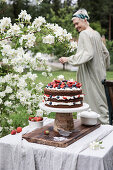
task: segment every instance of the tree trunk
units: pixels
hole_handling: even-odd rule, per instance
[[[108,39],[111,40],[111,14],[109,14],[109,34]]]
[[[65,70],[65,63],[63,63],[63,70]]]

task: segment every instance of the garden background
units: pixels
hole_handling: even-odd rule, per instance
[[[71,18],[73,13],[80,8],[84,8],[88,11],[90,18],[90,23],[91,27],[99,32],[104,39],[107,47],[110,53],[111,61],[110,69],[107,72],[107,79],[113,80],[113,31],[112,33],[113,25],[113,1],[107,0],[97,0],[93,1],[87,0],[80,0],[76,1],[70,0],[42,0],[44,1],[39,0],[35,1],[27,0],[10,0],[6,1],[2,0],[0,2],[0,17],[1,27],[3,22],[2,17],[11,18],[11,23],[8,18],[9,24],[5,29],[1,29],[1,33],[0,42],[4,40],[9,40],[12,48],[15,49],[15,53],[17,54],[19,46],[23,48],[22,53],[29,57],[27,52],[31,51],[34,55],[40,57],[39,53],[46,54],[42,57],[49,57],[50,62],[54,62],[58,64],[58,58],[62,56],[68,56],[74,53],[76,50],[71,51],[69,47],[69,41],[72,40],[74,41],[78,39],[78,34],[74,28]],[[1,62],[0,72],[1,82],[4,82],[3,78],[10,74],[14,76],[17,71],[21,77],[29,74],[32,78],[32,73],[35,80],[29,79],[29,81],[26,77],[29,92],[33,86],[32,99],[35,94],[36,88],[43,93],[43,89],[46,85],[60,74],[64,75],[65,79],[76,79],[76,72],[74,71],[66,70],[66,67],[62,66],[59,70],[53,71],[54,69],[50,72],[49,67],[46,66],[44,61],[42,62],[39,60],[37,65],[35,65],[35,70],[33,65],[30,65],[30,63],[26,63],[27,67],[22,62],[23,69],[21,66],[22,71],[18,71],[16,65],[18,63],[12,63],[8,61],[5,65],[7,55],[12,55],[5,51],[7,49],[6,46],[1,45],[0,50],[0,64]],[[27,110],[24,102],[24,106],[19,97],[15,100],[16,101],[15,106],[17,107],[12,107],[10,102],[6,102],[7,98],[11,100],[12,104],[14,102],[13,96],[9,97],[9,93],[11,94],[12,89],[16,92],[14,87],[10,86],[10,89],[8,82],[3,83],[5,84],[0,84],[1,101],[0,106],[1,110],[0,115],[0,137],[10,133],[11,129],[20,126],[25,127],[28,123],[28,119],[31,109],[34,116],[39,108],[36,106],[39,101],[39,95],[42,96],[38,91],[38,99],[32,100],[32,106],[29,110],[28,103],[26,103],[27,107]],[[18,36],[23,34],[27,35],[30,30],[35,36],[29,40],[37,39],[36,40],[35,44],[26,43],[25,35],[20,41]],[[54,30],[56,28],[62,31],[62,35],[65,33],[65,40],[60,38],[64,36],[60,36],[56,37],[53,45],[53,35],[55,34]],[[36,29],[36,18],[40,18],[41,25]],[[42,37],[52,34],[49,38],[49,42],[46,38],[46,44]],[[3,97],[3,91],[6,91],[7,88],[10,91],[7,95]],[[54,25],[45,27],[45,21]],[[18,26],[16,32],[17,33],[11,32],[15,27],[13,26]],[[22,9],[24,13],[28,18],[22,18]],[[54,117],[54,113],[50,113],[52,114],[46,115],[49,117]],[[39,84],[39,86],[34,88],[34,85]],[[39,66],[43,64],[43,68]],[[10,31],[8,33],[9,27],[10,27]],[[18,105],[19,101],[21,106]],[[35,109],[33,111],[33,105]],[[12,64],[15,68],[13,69]],[[31,83],[33,80],[34,84]],[[13,25],[18,23],[18,25]],[[4,106],[5,101],[6,105]],[[8,26],[11,24],[12,26]],[[8,38],[8,34],[10,35]],[[17,96],[17,94],[14,95]]]

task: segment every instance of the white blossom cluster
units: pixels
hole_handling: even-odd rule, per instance
[[[6,17],[2,17],[4,18],[0,20],[0,29],[1,33],[4,33],[6,28],[9,28],[11,25],[11,18]]]
[[[43,38],[43,43],[49,44],[53,44],[55,39],[55,37],[49,34],[50,35],[48,35],[44,37]]]
[[[37,0],[35,1],[39,4],[38,5],[42,3],[44,1],[42,0]]]
[[[23,21],[31,22],[30,21],[31,17],[30,14],[27,14],[26,10],[21,10],[21,12],[18,17],[20,19]]]
[[[95,140],[97,141],[92,141],[89,146],[91,148],[89,149],[95,150],[104,149],[104,147],[102,145],[102,141],[99,141]]]
[[[4,77],[0,77],[0,85],[6,84],[7,83],[6,89],[4,91],[0,92],[0,102],[1,104],[3,100],[7,95],[7,99],[4,103],[5,106],[10,107],[13,105],[15,105],[15,102],[19,100],[20,104],[21,104],[27,108],[29,114],[29,108],[32,112],[33,109],[37,109],[38,108],[38,104],[40,100],[39,92],[41,92],[43,87],[43,84],[41,82],[36,84],[35,81],[37,79],[37,75],[30,72],[28,72],[28,73],[22,76],[20,76],[17,74],[8,74],[5,76]],[[30,89],[28,89],[28,82],[30,82]]]
[[[19,42],[22,46],[23,44],[24,41],[25,43],[25,48],[30,48],[34,46],[36,38],[32,32],[32,34],[28,33],[27,35],[22,35],[22,36],[19,40]]]
[[[69,41],[73,38],[72,37],[71,33],[68,33],[67,30],[62,28],[63,27],[58,26],[58,24],[52,24],[48,23],[47,25],[46,23],[46,27],[52,30],[53,30],[53,31],[55,35],[55,37],[57,37],[59,41],[65,41],[65,40]]]
[[[70,47],[70,52],[73,52],[76,48],[77,50],[77,42],[75,41],[71,41],[70,44],[69,49]]]
[[[7,34],[14,36],[14,35],[18,35],[23,32],[21,30],[20,27],[21,26],[18,26],[15,22],[14,25],[11,25],[9,31],[8,29]]]
[[[37,18],[36,17],[32,24],[32,27],[38,28],[39,31],[41,26],[41,25],[45,23],[46,23],[46,21],[44,17],[40,16]]]
[[[42,111],[39,108],[39,103],[42,102],[42,95],[43,83],[37,83],[38,75],[33,73],[36,70],[43,70],[42,75],[46,77],[52,76],[51,69],[50,67],[46,65],[46,62],[51,55],[46,54],[39,52],[34,52],[34,47],[36,48],[40,42],[40,40],[37,44],[38,35],[36,38],[36,33],[40,36],[41,34],[41,43],[52,45],[55,45],[56,39],[60,42],[68,41],[71,48],[75,48],[75,44],[70,45],[70,41],[72,38],[71,34],[64,29],[60,27],[56,24],[46,24],[46,19],[40,16],[30,23],[31,17],[26,11],[27,10],[22,10],[18,17],[18,23],[11,24],[11,19],[6,17],[0,20],[0,31],[1,35],[0,42],[0,51],[2,59],[2,62],[0,62],[0,67],[5,66],[5,65],[11,68],[11,72],[7,73],[7,74],[0,77],[0,113],[6,113],[6,115],[11,114],[16,112],[20,106],[25,107],[26,113],[31,114],[35,112],[39,115],[42,115]],[[41,28],[44,32],[44,28],[46,30],[43,35],[40,32]],[[7,116],[3,118],[8,122]],[[6,129],[8,128],[12,129],[11,125],[10,127],[5,127]]]

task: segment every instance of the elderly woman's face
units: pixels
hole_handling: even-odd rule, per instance
[[[86,29],[87,28],[87,24],[86,20],[81,19],[76,17],[73,21],[73,23],[77,31],[80,32]]]

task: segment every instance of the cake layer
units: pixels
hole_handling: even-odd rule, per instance
[[[48,95],[53,95],[58,96],[56,95],[65,96],[72,96],[80,94],[82,94],[82,89],[77,90],[75,89],[67,89],[69,90],[65,89],[67,90],[63,89],[58,90],[60,89],[52,89],[54,88],[50,89],[44,88],[44,93]]]
[[[82,101],[84,99],[82,98],[73,99],[67,100],[68,99],[64,100],[60,100],[48,98],[50,99],[46,100],[45,101],[46,104],[46,101],[54,102],[58,102],[56,103],[61,102],[66,102],[64,103],[75,102]]]
[[[80,103],[82,104],[69,105],[64,105],[66,104],[62,105],[53,105],[45,104],[46,106],[56,108],[75,108],[83,106],[83,102]]]

